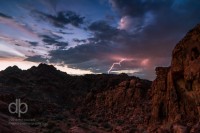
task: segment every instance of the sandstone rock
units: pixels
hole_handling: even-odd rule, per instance
[[[200,79],[199,75],[200,71],[200,32],[200,25],[197,25],[194,29],[187,33],[185,37],[177,44],[173,51],[172,58],[171,66],[166,68],[162,68],[160,67],[156,68],[157,77],[154,81],[152,85],[152,114],[151,121],[154,122],[159,121],[163,123],[166,122],[191,122],[196,123],[200,115],[199,109],[200,97],[199,89],[200,87]]]
[[[173,133],[188,133],[189,132],[187,127],[180,125],[176,124],[174,125],[173,126]]]
[[[69,133],[88,133],[86,131],[79,127],[75,126],[75,127],[70,128]]]
[[[129,88],[130,87],[131,88],[135,88],[137,81],[138,80],[132,79],[130,82]]]
[[[195,124],[192,128],[191,127],[190,133],[200,133],[200,123]]]
[[[123,87],[127,88],[129,84],[129,82],[128,81],[124,81],[122,82],[117,86],[122,87]]]

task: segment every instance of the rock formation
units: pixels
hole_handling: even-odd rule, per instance
[[[160,124],[169,123],[171,124],[176,123],[183,125],[189,128],[193,125],[199,121],[200,115],[200,25],[197,25],[196,27],[186,34],[186,35],[176,46],[173,51],[172,55],[172,59],[171,66],[166,68],[162,67],[156,68],[157,77],[152,85],[152,113],[151,122],[160,122]]]

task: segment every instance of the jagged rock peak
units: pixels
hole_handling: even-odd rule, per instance
[[[18,66],[14,65],[15,66],[10,66],[5,69],[4,71],[7,72],[17,72],[22,71]]]
[[[37,67],[35,66],[31,67],[30,70],[36,70],[34,69],[41,70],[53,70],[53,71],[57,70],[53,65],[49,65],[44,63],[40,63]]]
[[[56,69],[53,65],[49,65],[44,63],[40,63],[38,66],[38,68],[47,68]]]

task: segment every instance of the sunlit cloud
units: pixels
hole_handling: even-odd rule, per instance
[[[149,63],[149,59],[143,59],[141,62],[141,66],[147,66]]]
[[[20,38],[24,40],[28,38],[28,39],[38,39],[37,33],[36,35],[33,31],[32,31],[29,29],[25,27],[26,26],[17,22],[13,19],[11,19],[0,17],[0,24],[5,28],[1,28],[0,31],[0,33],[14,38],[18,38],[18,39]],[[4,29],[8,28],[7,29],[7,30]],[[26,36],[27,38],[25,38]]]
[[[10,45],[9,45],[4,42],[0,41],[0,56],[3,57],[13,57],[11,56],[18,57],[26,57],[24,54],[18,51]]]
[[[142,71],[142,69],[138,68],[139,69],[127,70],[118,70],[112,71],[110,72],[118,74],[123,73],[128,73],[126,74],[134,75],[134,74]]]

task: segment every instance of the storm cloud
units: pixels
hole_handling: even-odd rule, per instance
[[[60,48],[66,48],[64,47],[68,46],[68,42],[64,42],[60,40],[63,39],[62,37],[54,35],[40,35],[40,37],[41,37],[43,42],[47,45],[51,45],[58,46]]]
[[[46,63],[47,63],[47,59],[43,57],[40,55],[36,55],[34,56],[30,56],[25,59],[25,61],[39,62]]]
[[[113,58],[118,55],[118,61],[122,58],[134,59],[131,61],[126,61],[121,69],[128,69],[128,70],[140,68],[143,70],[139,74],[143,74],[145,78],[154,78],[154,68],[157,66],[168,66],[170,63],[171,52],[176,43],[183,37],[185,33],[197,23],[200,22],[200,18],[196,12],[199,12],[198,8],[197,8],[200,3],[199,1],[194,4],[190,4],[190,1],[186,1],[180,4],[178,1],[155,1],[133,0],[128,1],[116,0],[110,0],[111,3],[114,10],[116,10],[120,18],[118,27],[111,26],[109,23],[103,20],[93,22],[88,26],[88,30],[93,34],[93,38],[88,38],[89,43],[84,44],[67,50],[55,50],[50,52],[51,57],[52,55],[52,60],[59,60],[64,61],[72,67],[75,67],[83,69],[89,68],[93,68],[94,71],[98,69],[98,72],[104,72],[109,69],[113,62],[117,62]],[[144,60],[149,60],[145,66],[144,64]],[[180,7],[186,7],[183,9]]]
[[[66,26],[64,25],[70,24],[76,27],[78,27],[82,24],[84,23],[84,17],[83,17],[72,11],[61,11],[59,12],[55,15],[48,14],[43,12],[37,11],[35,11],[36,15],[37,13],[41,20],[42,19],[44,21],[48,20],[50,23],[59,28],[63,28]]]
[[[0,12],[0,17],[3,17],[8,19],[12,19],[12,17],[3,13]]]
[[[38,42],[34,42],[28,41],[28,43],[35,47],[36,46],[38,46]]]

